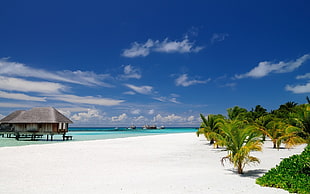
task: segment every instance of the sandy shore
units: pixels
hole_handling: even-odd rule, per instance
[[[206,144],[205,138],[197,138],[194,133],[184,133],[115,139],[78,142],[68,142],[56,144],[21,146],[23,147],[0,147],[0,193],[41,193],[87,193],[91,194],[96,193],[139,193],[173,193],[177,194],[186,193],[252,193],[289,193],[283,190],[261,187],[255,184],[255,179],[280,162],[282,158],[301,153],[305,145],[289,150],[285,149],[273,150],[270,142],[265,143],[263,152],[252,153],[261,159],[261,164],[254,166],[246,167],[245,174],[241,176],[236,174],[229,162],[223,167],[219,161],[227,153]]]

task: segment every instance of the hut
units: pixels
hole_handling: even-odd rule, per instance
[[[71,137],[65,135],[68,131],[68,127],[69,123],[74,123],[58,111],[52,107],[39,107],[37,108],[33,108],[30,110],[22,110],[16,111],[12,113],[0,120],[1,127],[0,128],[1,133],[11,134],[15,135],[18,140],[21,137],[30,137],[33,139],[40,136],[47,135],[47,141],[50,135],[52,141],[53,135],[59,134],[63,135],[63,139],[67,139]]]

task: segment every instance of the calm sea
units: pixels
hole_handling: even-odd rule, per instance
[[[139,128],[135,129],[119,128],[106,128],[82,127],[84,128],[78,127],[70,127],[67,134],[73,137],[73,141],[82,141],[93,140],[108,139],[121,138],[139,136],[155,135],[160,134],[183,133],[193,133],[198,130],[195,128],[177,128],[177,127],[161,129],[145,129]],[[37,144],[59,143],[62,142],[62,135],[54,135],[53,141],[46,141],[46,135],[42,138],[35,141],[30,141],[26,139],[18,141],[13,138],[4,138],[0,137],[0,147],[19,146]]]

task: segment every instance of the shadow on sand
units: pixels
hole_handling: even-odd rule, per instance
[[[248,170],[243,172],[245,173],[241,174],[237,174],[237,171],[234,169],[227,169],[227,171],[231,171],[231,172],[240,176],[241,177],[247,177],[251,178],[256,179],[264,175],[267,171],[266,169],[262,169]]]

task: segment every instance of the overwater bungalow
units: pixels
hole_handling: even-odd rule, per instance
[[[34,140],[38,137],[42,137],[43,135],[47,135],[47,141],[51,136],[51,140],[53,140],[53,135],[63,135],[63,140],[72,139],[72,136],[65,136],[68,131],[68,125],[73,122],[54,108],[52,107],[40,107],[38,108],[34,108],[30,110],[22,110],[16,111],[12,113],[0,120],[0,133],[2,136],[7,135],[7,137],[14,135],[16,139],[24,137],[30,137]]]

